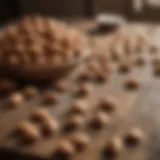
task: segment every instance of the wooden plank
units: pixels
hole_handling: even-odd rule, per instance
[[[102,12],[117,13],[124,14],[126,5],[126,0],[93,0],[94,8],[94,13],[96,14]]]
[[[46,15],[50,15],[66,17],[68,16],[72,17],[79,16],[84,16],[86,12],[85,4],[85,0],[44,0],[26,0],[21,0],[20,3],[22,13],[38,13]]]
[[[132,150],[133,149],[129,150],[126,146],[122,154],[116,160],[159,160],[159,146],[160,132],[159,125],[160,119],[159,115],[160,107],[159,108],[160,101],[159,97],[160,87],[159,78],[155,77],[152,73],[151,58],[152,58],[150,53],[146,52],[142,54],[145,59],[145,65],[140,67],[134,65],[130,74],[130,75],[135,77],[140,81],[140,86],[138,90],[134,91],[129,91],[125,89],[124,84],[126,76],[118,73],[116,69],[117,65],[114,62],[111,74],[107,82],[97,85],[99,84],[94,85],[93,90],[90,94],[86,99],[88,104],[88,111],[85,119],[86,123],[85,127],[80,131],[87,132],[92,140],[88,147],[86,151],[80,154],[75,154],[74,160],[95,160],[100,159],[101,153],[104,143],[108,139],[110,139],[113,135],[117,135],[123,138],[124,134],[133,126],[137,126],[142,129],[146,137],[146,142],[147,142]],[[57,137],[45,138],[40,139],[38,142],[30,146],[18,146],[15,138],[7,136],[14,130],[17,123],[22,120],[30,118],[30,114],[35,107],[42,105],[41,102],[42,95],[40,94],[36,99],[30,102],[27,102],[20,107],[14,110],[4,110],[2,102],[0,105],[0,148],[6,148],[19,155],[20,156],[15,156],[15,159],[24,159],[21,157],[25,157],[25,160],[38,159],[52,159],[52,153],[54,150],[55,145],[59,138],[63,138],[66,136],[63,134]],[[117,99],[118,104],[117,109],[114,113],[110,115],[110,122],[108,126],[102,130],[98,132],[93,132],[87,128],[87,124],[88,120],[96,111],[97,105],[101,97],[111,95]],[[75,78],[79,70],[76,70],[73,74],[73,76],[70,76],[68,80],[69,84],[69,88],[67,92],[61,95],[61,99],[60,103],[56,106],[48,108],[48,109],[53,116],[57,118],[59,123],[61,123],[67,112],[73,99],[74,90],[77,86],[77,82]],[[4,153],[6,153],[9,155],[10,152],[4,152],[1,149],[0,156],[4,157]],[[80,26],[77,22],[77,28]],[[100,39],[101,35],[96,37]],[[9,158],[12,160],[14,156]],[[102,37],[104,38],[104,34]]]

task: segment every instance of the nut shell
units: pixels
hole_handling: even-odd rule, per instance
[[[49,119],[45,119],[42,124],[42,130],[44,134],[48,136],[55,135],[59,130],[59,126],[56,120],[55,120],[51,118],[50,119],[48,118]]]
[[[65,123],[65,130],[69,131],[76,130],[77,130],[83,126],[84,122],[84,121],[83,117],[76,115],[75,115],[68,117],[68,118]]]
[[[86,149],[88,145],[90,140],[88,136],[86,134],[80,133],[74,133],[74,134],[70,136],[70,139],[74,146],[75,146],[76,150],[80,152]]]
[[[74,147],[71,142],[67,140],[64,140],[60,142],[57,146],[55,151],[53,155],[53,158],[58,159],[63,159],[68,160],[72,158],[74,156],[75,152],[76,152]]]
[[[38,92],[37,88],[32,86],[27,86],[29,87],[25,87],[23,90],[23,94],[26,99],[33,99],[38,93]]]
[[[85,101],[81,100],[77,100],[75,101],[71,104],[71,108],[69,112],[70,114],[83,115],[86,113],[87,105]]]
[[[77,92],[77,96],[85,96],[89,95],[89,94],[92,90],[92,85],[88,83],[83,83],[79,85]]]
[[[125,138],[124,139],[126,144],[130,146],[135,146],[140,144],[144,139],[144,135],[142,131],[138,128],[133,128],[127,132]]]
[[[29,122],[23,121],[25,122],[20,122],[20,123],[17,127],[17,131],[20,135],[20,136],[24,142],[33,142],[39,139],[40,137],[41,136],[39,131],[37,127],[31,123]]]
[[[41,123],[51,118],[51,116],[48,111],[47,109],[43,108],[38,108],[34,110],[31,115],[31,119],[37,122],[40,122]]]
[[[49,91],[45,92],[43,97],[44,101],[44,103],[50,105],[51,104],[55,104],[59,101],[59,97],[57,93],[52,91]]]
[[[91,127],[96,129],[100,129],[104,127],[109,123],[109,119],[108,115],[103,112],[97,112],[92,118],[90,122]]]
[[[123,145],[123,141],[120,141],[122,140],[118,137],[114,137],[109,140],[107,142],[104,146],[103,152],[105,157],[116,157],[120,155],[124,147]]]
[[[112,112],[116,109],[117,105],[116,99],[112,97],[109,97],[102,99],[100,103],[100,109],[106,112]]]
[[[8,99],[8,106],[11,107],[17,107],[24,102],[24,99],[21,93],[14,93],[10,95]]]
[[[132,90],[137,89],[138,89],[140,85],[139,86],[139,81],[136,79],[132,77],[131,77],[127,79],[125,83],[125,87]]]

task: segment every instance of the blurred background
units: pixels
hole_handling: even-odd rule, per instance
[[[0,0],[0,22],[1,24],[6,22],[9,20],[11,20],[15,19],[20,16],[26,14],[36,14],[34,13],[45,15],[65,18],[63,17],[70,17],[75,18],[80,17],[89,18],[94,16],[99,13],[106,12],[113,13],[117,13],[123,15],[128,19],[135,20],[145,20],[149,21],[152,20],[156,21],[160,20],[159,16],[160,14],[160,0]]]

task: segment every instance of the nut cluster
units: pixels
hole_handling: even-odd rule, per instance
[[[22,65],[36,64],[45,65],[61,65],[65,63],[65,62],[69,62],[78,57],[84,48],[85,40],[84,36],[79,33],[79,32],[69,28],[67,25],[57,21],[50,18],[44,18],[37,16],[26,16],[21,19],[16,23],[10,25],[3,30],[0,37],[0,47],[1,59],[4,64],[15,65],[21,64]]]
[[[137,52],[137,54],[141,53],[147,49],[148,51],[149,49],[150,44],[151,46],[149,39],[147,32],[148,31],[143,30],[143,31],[138,30],[130,26],[122,26],[122,27],[108,36],[100,38],[98,37],[93,41],[95,41],[92,45],[93,49],[96,46],[98,46],[101,51],[102,49],[105,51],[105,55],[107,55],[111,60],[115,62],[120,61],[124,58],[128,58],[134,56]]]
[[[31,116],[31,120],[33,120],[33,122],[32,121],[28,121],[20,122],[20,123],[17,128],[17,130],[20,134],[20,137],[26,141],[32,141],[32,142],[36,140],[42,136],[42,134],[46,136],[51,136],[58,132],[59,128],[59,126],[56,120],[49,114],[48,110],[47,110],[43,108],[39,108],[34,110]],[[36,122],[36,123],[32,123],[34,122]]]
[[[82,80],[92,80],[100,82],[104,82],[107,81],[109,73],[109,69],[108,60],[106,56],[102,54],[101,54],[98,52],[94,53],[92,53],[92,57],[89,58],[85,65],[84,69],[80,72],[79,79]]]

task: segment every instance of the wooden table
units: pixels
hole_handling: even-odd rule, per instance
[[[111,62],[112,69],[111,70],[111,75],[106,83],[98,85],[94,85],[93,90],[87,99],[90,108],[87,120],[95,111],[96,105],[101,97],[111,95],[117,99],[118,104],[116,112],[110,116],[110,124],[106,128],[99,132],[92,132],[86,127],[82,130],[90,135],[91,141],[88,148],[84,153],[78,154],[72,160],[97,160],[102,158],[100,153],[103,147],[105,141],[115,135],[123,138],[126,132],[133,127],[138,127],[144,132],[145,140],[142,144],[134,149],[125,148],[121,154],[117,159],[120,160],[156,160],[160,159],[160,119],[159,115],[160,111],[160,100],[159,96],[160,92],[160,77],[155,76],[152,71],[152,58],[155,56],[150,53],[145,52],[141,54],[145,57],[145,64],[142,66],[134,66],[129,74],[125,75],[118,73],[116,68],[118,63]],[[38,106],[42,105],[41,103],[42,95],[40,94],[36,99],[30,102],[27,102],[19,108],[14,110],[4,110],[4,103],[1,103],[0,116],[0,159],[6,158],[11,159],[21,159],[25,157],[28,159],[51,159],[55,145],[64,135],[47,139],[43,139],[30,146],[20,146],[16,145],[16,140],[11,138],[9,135],[15,128],[18,122],[24,119],[28,119],[33,109]],[[63,123],[65,113],[70,105],[73,98],[73,93],[74,89],[77,85],[75,78],[79,70],[79,69],[67,78],[69,85],[69,90],[65,93],[61,95],[62,101],[55,107],[49,108],[50,112],[58,119],[58,122]],[[132,91],[126,90],[124,83],[128,76],[133,76],[137,78],[140,83],[139,89]],[[81,28],[81,30],[85,31],[93,27],[93,23],[81,21],[81,22],[72,23],[73,26],[77,26]],[[139,25],[150,28],[150,25],[146,26],[147,25]],[[151,35],[157,35],[153,31]],[[153,40],[156,36],[152,36]],[[137,27],[139,24],[135,24]]]

